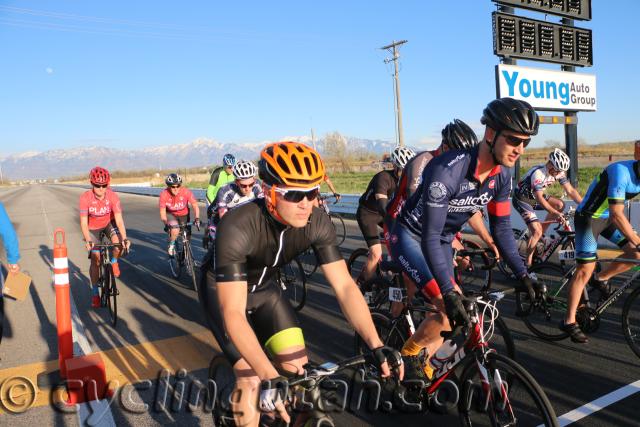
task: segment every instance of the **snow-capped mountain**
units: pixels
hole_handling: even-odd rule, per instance
[[[260,151],[268,141],[256,143],[234,143],[224,144],[208,138],[199,138],[190,143],[169,145],[135,150],[127,150],[98,146],[64,149],[56,149],[43,152],[27,152],[6,156],[0,160],[0,164],[3,175],[13,180],[54,178],[74,176],[86,174],[92,167],[99,165],[112,170],[135,170],[206,166],[220,164],[224,153],[232,153],[239,159],[257,159]],[[349,151],[365,151],[378,153],[389,152],[395,144],[389,141],[346,138]],[[296,137],[290,136],[281,140],[295,140],[311,145],[311,139],[307,137]],[[322,153],[324,149],[324,139],[316,141],[317,149]]]

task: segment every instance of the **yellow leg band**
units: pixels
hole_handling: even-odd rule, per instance
[[[305,344],[302,329],[298,327],[293,327],[280,331],[269,338],[264,345],[266,349],[272,356],[280,353],[289,348],[296,346],[304,346]]]

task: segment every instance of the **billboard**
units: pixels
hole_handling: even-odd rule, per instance
[[[498,56],[557,63],[575,66],[593,66],[593,43],[591,30],[577,27],[552,23],[499,12],[493,12],[493,18],[494,54]]]
[[[559,111],[597,111],[596,80],[595,75],[563,71],[556,71],[511,65],[499,64],[496,68],[496,86],[498,90],[498,97],[510,97],[526,101],[538,110]]]

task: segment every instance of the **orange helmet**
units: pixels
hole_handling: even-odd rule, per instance
[[[313,149],[301,143],[288,141],[269,144],[261,151],[261,158],[259,162],[259,175],[263,182],[269,185],[276,185],[282,187],[295,187],[308,188],[320,185],[325,176],[325,170],[323,162],[319,154]]]

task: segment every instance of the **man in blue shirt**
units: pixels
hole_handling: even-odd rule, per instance
[[[491,233],[500,253],[519,280],[518,288],[528,293],[531,298],[535,298],[536,286],[527,275],[525,264],[518,253],[510,222],[511,175],[508,168],[513,167],[533,136],[537,134],[539,122],[537,114],[528,103],[510,98],[503,98],[492,101],[485,108],[481,122],[486,125],[483,142],[470,150],[451,150],[431,160],[424,169],[420,188],[408,200],[402,210],[391,235],[392,253],[404,270],[442,313],[426,317],[419,329],[406,343],[402,353],[412,356],[407,361],[408,377],[421,377],[412,374],[417,364],[414,359],[422,347],[426,347],[428,353],[432,355],[442,342],[441,330],[469,324],[468,315],[462,303],[459,286],[454,281],[452,242],[455,235],[474,213],[486,206],[489,214]]]
[[[640,157],[636,151],[635,160],[620,161],[610,164],[594,179],[577,209],[575,217],[576,271],[569,285],[566,317],[560,325],[560,329],[569,334],[573,342],[587,343],[588,339],[576,321],[576,312],[585,286],[591,278],[593,286],[600,289],[604,297],[608,296],[610,289],[608,282],[610,278],[631,268],[636,264],[612,263],[598,275],[598,279],[592,279],[597,259],[597,237],[601,235],[620,247],[625,252],[619,257],[640,259],[640,238],[628,220],[624,211],[625,201],[633,198],[640,193]]]

